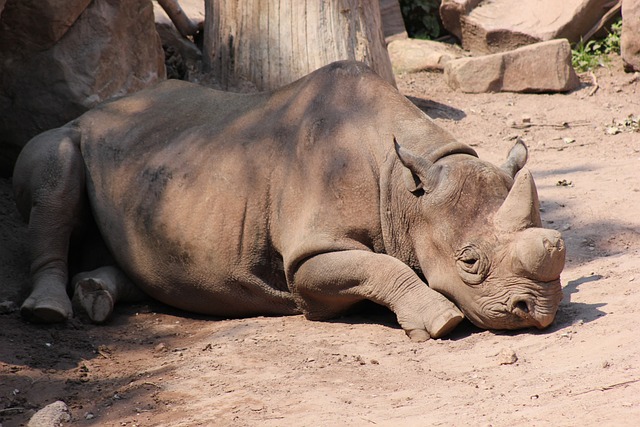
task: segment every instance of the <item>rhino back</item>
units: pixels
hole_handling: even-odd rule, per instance
[[[121,267],[153,297],[190,310],[226,315],[214,302],[222,301],[234,316],[264,311],[267,305],[277,313],[293,309],[285,274],[303,259],[317,253],[357,248],[384,252],[380,223],[379,168],[389,147],[380,148],[377,139],[392,139],[391,130],[380,120],[381,108],[371,96],[358,93],[364,85],[361,78],[334,80],[312,75],[286,88],[271,94],[241,95],[218,92],[181,82],[166,82],[155,89],[107,104],[84,115],[76,124],[82,131],[82,151],[86,166],[89,197],[100,229]],[[260,297],[268,304],[243,311],[229,305],[229,299],[246,308],[237,292]]]

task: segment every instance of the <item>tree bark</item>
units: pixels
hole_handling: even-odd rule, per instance
[[[325,65],[338,60],[349,59],[361,61],[368,65],[382,77],[395,86],[395,82],[383,35],[378,1],[368,0],[205,0],[204,59],[206,69],[225,88],[233,87],[243,80],[251,82],[259,90],[271,90],[289,83]]]

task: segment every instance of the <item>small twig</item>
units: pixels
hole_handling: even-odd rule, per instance
[[[0,414],[2,413],[14,411],[24,411],[27,409],[23,407],[9,407],[11,408],[0,409]]]
[[[134,382],[127,385],[121,388],[120,387],[120,392],[126,392],[132,389],[147,385],[155,387],[159,389],[163,389],[161,388],[163,387],[155,383],[147,381],[139,383]]]
[[[640,382],[640,379],[634,379],[636,380],[631,380],[613,384],[607,386],[599,387],[581,392],[574,395],[575,396],[586,394],[595,391],[606,391],[614,389],[623,386],[629,385],[635,383]]]
[[[533,127],[551,127],[555,129],[567,129],[572,127],[581,126],[588,126],[590,123],[574,123],[564,122],[559,124],[539,123],[515,123],[509,126],[515,129],[525,129]]]
[[[151,382],[143,382],[142,385],[148,385],[153,386],[159,389],[160,389],[163,387],[155,383]]]
[[[593,96],[598,89],[599,87],[597,79],[595,75],[591,70],[589,73],[589,75],[592,80],[592,84],[593,86],[591,90],[589,92],[589,96]]]

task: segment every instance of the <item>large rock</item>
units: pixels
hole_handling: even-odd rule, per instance
[[[622,16],[621,55],[624,62],[625,71],[640,71],[640,0],[622,0]]]
[[[483,0],[442,0],[439,10],[439,12],[443,26],[452,34],[460,40],[462,39],[461,20],[462,16],[465,16]]]
[[[460,48],[456,46],[429,40],[406,39],[398,39],[390,41],[387,47],[394,72],[442,71],[446,63],[453,59],[462,58],[464,55]]]
[[[529,44],[555,39],[566,38],[572,43],[579,41],[582,36],[589,32],[612,5],[610,0],[484,0],[466,14],[462,13],[459,16],[462,46],[466,49],[478,53],[493,53],[511,50]]]
[[[29,139],[42,131],[62,125],[104,100],[139,90],[165,77],[164,55],[154,24],[152,6],[150,0],[108,1],[70,0],[8,0],[0,18],[0,131],[0,175],[7,176],[11,174],[15,158],[22,147]]]
[[[574,89],[579,85],[579,80],[571,65],[571,49],[567,39],[543,42],[520,48],[510,52],[501,53],[478,57],[457,59],[449,62],[445,65],[445,77],[449,85],[454,89],[470,93],[509,91],[514,92],[562,92]]]
[[[66,1],[46,0],[37,1],[29,0],[19,1],[9,0],[6,5],[6,10],[3,11],[0,29],[0,51],[23,49],[30,51],[50,49],[65,34],[91,2],[91,0],[70,0]]]

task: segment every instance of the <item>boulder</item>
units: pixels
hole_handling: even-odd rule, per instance
[[[496,92],[502,91],[519,92],[566,92],[579,86],[579,80],[571,64],[571,50],[569,42],[565,39],[537,43],[508,52],[477,57],[463,58],[449,61],[445,66],[445,78],[448,84],[454,89],[469,93]]]
[[[464,57],[463,51],[458,46],[427,40],[410,39],[397,39],[390,42],[387,47],[394,72],[442,71],[446,63],[451,60]]]
[[[465,15],[460,14],[461,40],[464,48],[475,53],[493,53],[511,50],[529,44],[555,39],[566,38],[572,43],[577,42],[594,27],[612,5],[611,0],[493,0],[491,1],[482,1]]]
[[[621,54],[624,64],[625,71],[640,71],[640,0],[622,0],[622,17]]]
[[[442,0],[439,11],[443,27],[460,40],[462,40],[461,20],[463,15],[465,16],[483,0]]]
[[[0,28],[0,51],[5,51],[9,49],[43,50],[51,48],[65,34],[91,2],[91,0],[70,0],[66,1],[54,0],[42,0],[38,2],[31,0],[20,1],[8,0],[5,9],[2,14],[2,24]]]
[[[152,6],[150,0],[132,0],[124,2],[79,0],[7,0],[0,19],[0,149],[0,176],[9,176],[18,153],[28,140],[42,131],[63,125],[104,100],[136,91],[155,83],[165,77],[164,56],[154,24]]]

